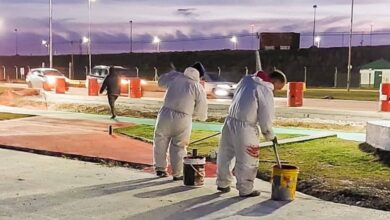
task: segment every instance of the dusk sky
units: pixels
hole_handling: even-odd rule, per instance
[[[250,24],[255,24],[255,32],[279,32],[290,31],[302,33],[301,47],[307,47],[311,45],[312,38],[311,34],[313,26],[313,4],[317,4],[317,32],[349,32],[350,0],[240,0],[138,0],[96,0],[92,6],[92,41],[93,53],[128,52],[129,44],[129,21],[133,19],[133,46],[135,52],[152,52],[156,47],[150,43],[155,35],[162,39],[161,51],[179,50],[231,49],[232,45],[228,38],[218,38],[224,36],[243,35],[247,37],[239,37],[238,49],[250,49],[252,45],[251,29]],[[48,40],[48,0],[0,0],[0,54],[10,55],[15,54],[15,28],[18,28],[18,54],[45,54],[47,50],[40,44],[43,39]],[[57,54],[74,52],[79,54],[79,45],[75,43],[72,49],[70,41],[78,42],[82,36],[87,36],[88,30],[88,0],[53,0],[53,18],[54,46]],[[354,35],[354,45],[358,46],[363,38],[363,45],[370,45],[370,28],[372,24],[374,32],[390,32],[390,0],[356,0],[354,29],[359,35]],[[326,47],[342,45],[342,35],[333,36],[322,36],[321,46]],[[390,44],[390,34],[388,35],[373,35],[372,41],[374,45]],[[199,38],[208,38],[214,36],[219,39],[199,40]],[[344,38],[344,45],[347,46],[347,34]],[[361,32],[366,34],[362,39]],[[178,39],[182,41],[173,42]]]

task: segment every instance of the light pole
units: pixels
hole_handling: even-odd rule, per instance
[[[49,51],[49,67],[52,68],[53,68],[53,39],[52,22],[52,0],[49,0],[49,47],[48,45]]]
[[[41,45],[42,43],[42,47],[43,46],[47,49],[48,55],[49,53],[49,44],[46,40],[42,40]]]
[[[91,8],[92,2],[94,2],[97,0],[88,0],[88,22],[89,20],[88,27],[88,49],[89,65],[89,73],[91,73],[92,68],[92,64],[91,47]]]
[[[14,30],[15,34],[15,55],[18,55],[18,29],[15,28]]]
[[[250,25],[251,29],[251,36],[252,34],[251,43],[251,49],[254,49],[254,44],[255,38],[254,29],[255,25],[253,24]]]
[[[350,25],[349,42],[348,58],[347,81],[347,90],[349,93],[350,89],[350,85],[351,71],[352,68],[351,63],[352,42],[353,26],[353,22],[354,4],[354,0],[352,0],[351,5],[351,21]]]
[[[133,47],[132,43],[133,39],[132,40],[133,36],[132,37],[133,33],[133,21],[131,20],[129,21],[130,27],[129,39],[130,43],[129,41],[130,45],[130,53],[134,52],[133,51]]]
[[[321,37],[320,36],[316,36],[315,39],[315,41],[317,48],[320,48]]]
[[[313,5],[314,13],[313,29],[313,46],[315,46],[315,40],[316,26],[316,13],[317,5]]]
[[[370,27],[370,46],[372,46],[372,38],[373,28],[373,24],[371,24]]]
[[[156,44],[156,51],[159,52],[160,52],[160,45],[161,39],[160,41],[159,37],[155,36],[153,39],[153,44]]]
[[[233,44],[233,50],[237,50],[237,46],[238,40],[236,36],[232,36],[230,40]]]

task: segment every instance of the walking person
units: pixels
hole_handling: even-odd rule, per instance
[[[167,158],[169,150],[170,161],[172,172],[173,180],[182,180],[183,164],[183,159],[187,153],[186,148],[189,143],[192,126],[192,119],[194,118],[203,121],[207,120],[207,98],[206,93],[200,82],[200,78],[204,76],[205,70],[202,64],[198,62],[193,65],[185,69],[184,73],[173,71],[165,74],[161,76],[158,82],[159,86],[167,89],[165,96],[163,105],[158,114],[154,135],[154,143],[153,147],[154,153],[154,163],[157,176],[162,177],[168,176],[167,170],[168,162]]]
[[[260,191],[254,190],[253,185],[257,174],[259,158],[259,125],[262,135],[269,141],[277,141],[272,128],[274,113],[274,104],[273,91],[282,89],[286,83],[286,77],[281,71],[275,70],[268,77],[267,82],[260,78],[262,73],[246,76],[240,81],[232,101],[229,112],[224,124],[218,152],[217,165],[217,190],[224,192],[229,192],[233,176],[232,171],[234,166],[234,171],[237,181],[236,187],[241,197],[251,197],[260,195]]]
[[[107,94],[111,115],[111,119],[115,119],[116,117],[115,107],[115,103],[119,96],[121,92],[121,75],[119,71],[115,71],[115,68],[111,66],[109,69],[109,73],[108,74],[105,78],[100,89],[100,94],[101,94],[106,90],[107,90]]]

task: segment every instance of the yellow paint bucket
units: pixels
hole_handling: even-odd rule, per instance
[[[282,165],[282,169],[277,165],[273,166],[273,167],[271,183],[272,183],[272,191],[271,198],[272,200],[283,201],[291,201],[295,199],[296,188],[299,170],[299,168],[295,166],[289,165]]]

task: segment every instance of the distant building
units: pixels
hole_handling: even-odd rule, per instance
[[[260,50],[298,50],[300,47],[300,35],[299,33],[289,32],[285,32],[283,33],[261,33],[260,36]]]
[[[372,88],[379,88],[382,83],[390,83],[390,62],[386,60],[382,59],[363,65],[360,69],[360,85],[361,87]]]

